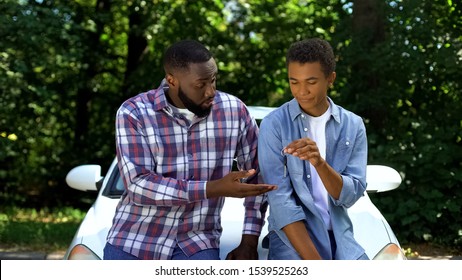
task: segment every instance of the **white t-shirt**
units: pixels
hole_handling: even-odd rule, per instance
[[[326,128],[326,124],[329,119],[331,115],[331,108],[330,105],[324,114],[318,117],[314,117],[309,115],[304,115],[306,126],[307,136],[311,139],[316,142],[318,148],[321,156],[324,160],[326,157],[326,137],[325,132]],[[317,172],[315,168],[310,164],[311,176],[314,202],[321,214],[325,224],[329,230],[332,229],[329,210],[328,205],[328,193]]]
[[[178,108],[170,104],[170,108],[172,109],[173,115],[181,115],[185,117],[189,122],[190,123],[194,122],[193,121],[196,117],[194,113],[185,108]]]

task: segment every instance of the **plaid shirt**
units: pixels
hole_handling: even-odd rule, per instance
[[[170,259],[174,248],[178,245],[189,256],[201,250],[219,247],[219,240],[222,230],[220,222],[220,214],[224,201],[223,197],[206,199],[206,181],[220,179],[232,170],[233,159],[237,158],[238,168],[247,169],[258,168],[257,155],[257,144],[258,128],[243,102],[231,95],[217,91],[211,113],[206,118],[197,118],[191,123],[183,117],[174,115],[164,95],[168,87],[164,80],[159,88],[138,95],[129,99],[121,105],[116,116],[116,145],[119,171],[122,175],[126,189],[119,202],[108,237],[109,243],[141,259]],[[243,234],[259,235],[264,222],[266,195],[244,199],[245,212]]]

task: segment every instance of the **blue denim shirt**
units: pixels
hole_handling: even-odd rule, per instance
[[[327,228],[313,201],[309,162],[290,155],[286,155],[282,153],[283,148],[294,140],[307,137],[304,128],[302,114],[304,114],[296,100],[292,99],[265,117],[261,122],[258,146],[259,167],[265,183],[278,185],[278,189],[268,193],[268,198],[270,209],[268,220],[269,224],[269,231],[275,231],[288,246],[293,248],[282,230],[286,225],[299,221],[304,221],[314,243],[323,259],[332,259],[332,255]],[[329,102],[332,109],[331,116],[326,125],[326,160],[341,176],[343,180],[343,187],[338,201],[329,195],[329,211],[331,216],[332,228],[337,244],[335,259],[358,259],[365,253],[364,249],[354,240],[352,224],[346,209],[350,207],[364,194],[366,188],[367,140],[365,127],[361,118],[353,113],[337,105],[329,98]]]

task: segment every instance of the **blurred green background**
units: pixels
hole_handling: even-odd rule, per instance
[[[140,0],[99,0],[53,1],[0,0],[0,210],[3,218],[7,217],[7,209],[28,208],[37,210],[61,208],[86,210],[96,195],[81,193],[68,187],[64,180],[68,171],[76,165],[90,163],[101,164],[105,173],[115,154],[114,131],[115,111],[126,98],[157,86],[163,77],[161,58],[166,47],[181,39],[196,39],[208,46],[215,55],[219,68],[218,88],[237,96],[249,105],[277,106],[290,99],[284,57],[286,50],[292,42],[310,37],[321,37],[331,42],[338,58],[336,83],[330,94],[335,102],[363,117],[367,127],[369,146],[369,164],[386,164],[398,170],[405,180],[397,190],[388,193],[372,194],[371,198],[388,220],[401,242],[431,242],[461,249],[462,243],[462,114],[461,110],[462,60],[462,3],[455,0],[357,0],[277,1],[237,0],[230,1]]]

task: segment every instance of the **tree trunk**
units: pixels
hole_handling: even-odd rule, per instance
[[[100,45],[99,40],[104,31],[105,21],[101,19],[106,18],[101,16],[102,14],[106,14],[110,12],[110,8],[111,0],[98,0],[95,7],[95,16],[94,20],[96,24],[96,32],[87,34],[90,38],[86,41],[92,44],[88,47],[83,60],[88,63],[88,67],[85,71],[81,73],[80,78],[82,82],[82,87],[79,88],[77,92],[76,105],[76,122],[74,140],[74,148],[81,149],[85,147],[90,117],[90,107],[91,101],[94,96],[94,91],[92,87],[92,81],[99,72],[101,57],[105,51]]]
[[[129,13],[128,17],[129,21],[128,40],[128,50],[126,67],[124,76],[124,80],[122,88],[123,95],[123,100],[132,93],[129,92],[130,84],[130,79],[131,75],[135,72],[139,65],[147,49],[148,44],[147,40],[144,35],[144,30],[143,26],[145,25],[143,21],[146,17],[141,14],[139,10],[135,10],[132,5],[129,9]]]
[[[356,36],[354,37],[362,36],[362,43],[366,46],[373,46],[385,40],[385,26],[383,16],[383,11],[384,9],[382,0],[354,0],[353,17],[353,30]]]
[[[380,98],[379,93],[381,82],[381,76],[377,68],[372,67],[374,61],[372,61],[374,56],[370,57],[368,54],[385,40],[386,32],[385,32],[384,9],[384,1],[380,0],[354,0],[352,24],[353,30],[352,40],[357,52],[361,54],[352,66],[353,72],[353,83],[355,99],[358,100],[366,98],[373,100]],[[371,104],[366,104],[360,110],[363,112],[357,112],[364,117],[369,119],[372,125],[378,128],[383,126],[386,115],[386,106],[371,106]]]

